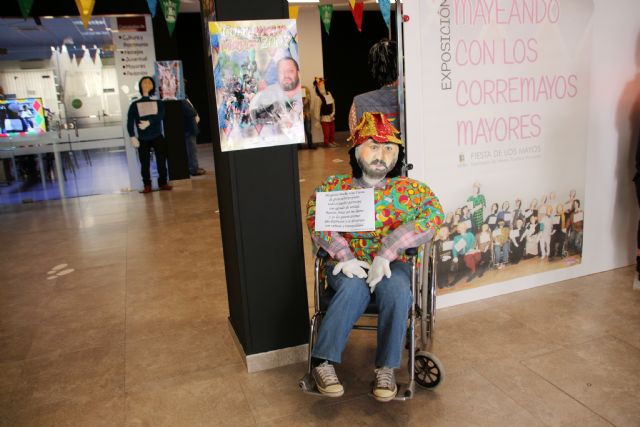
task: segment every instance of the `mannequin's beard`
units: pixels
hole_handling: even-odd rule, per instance
[[[385,178],[393,166],[388,165],[382,161],[376,160],[370,163],[367,163],[358,158],[357,161],[365,176],[371,179],[378,180]],[[372,167],[379,164],[383,165],[385,167],[382,169],[377,169]]]

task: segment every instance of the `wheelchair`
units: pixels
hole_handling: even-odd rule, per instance
[[[394,400],[405,401],[413,398],[417,384],[423,388],[433,390],[444,383],[445,375],[444,367],[438,358],[430,352],[434,335],[435,319],[435,294],[436,274],[434,249],[429,256],[422,256],[426,251],[424,247],[407,249],[405,253],[411,265],[411,285],[413,300],[408,316],[408,323],[406,345],[408,349],[408,361],[407,365],[409,376],[408,384],[397,384],[398,392]],[[308,362],[307,373],[298,381],[299,389],[308,394],[324,396],[317,390],[312,374],[312,350],[317,338],[320,325],[328,307],[334,292],[328,285],[324,276],[325,266],[330,257],[325,250],[319,248],[315,260],[315,311],[311,319],[310,326]],[[377,318],[377,310],[374,294],[363,316]],[[420,336],[421,348],[416,347],[416,321],[420,321]],[[355,324],[353,329],[368,330],[377,330],[376,326]],[[427,258],[426,262],[418,264],[419,258]]]

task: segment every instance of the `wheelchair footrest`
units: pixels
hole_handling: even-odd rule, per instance
[[[298,385],[299,387],[304,393],[317,396],[328,397],[319,391],[318,390],[316,384],[311,374],[307,373],[306,375],[299,380]]]

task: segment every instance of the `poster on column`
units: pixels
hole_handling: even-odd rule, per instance
[[[296,20],[278,20],[218,22],[209,22],[210,41],[213,65],[221,150],[228,151],[301,143],[305,142],[303,118]]]
[[[410,20],[405,26],[405,39],[416,38],[407,49],[407,87],[419,89],[407,95],[408,135],[415,135],[408,142],[409,161],[415,165],[412,176],[428,183],[438,194],[446,213],[446,222],[436,239],[439,294],[471,289],[558,269],[570,268],[581,263],[584,218],[588,210],[584,203],[590,51],[590,33],[593,3],[589,0],[430,0],[405,3]]]

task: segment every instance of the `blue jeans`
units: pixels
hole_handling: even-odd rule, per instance
[[[377,367],[399,368],[407,326],[408,313],[412,302],[411,285],[411,264],[393,261],[390,266],[392,274],[388,280],[385,276],[377,285],[375,291],[378,313],[377,346],[375,363]],[[328,272],[328,283],[336,292],[321,324],[317,340],[312,352],[313,357],[340,363],[342,354],[353,326],[365,310],[370,300],[370,290],[365,280],[355,277],[350,279],[341,272],[336,276]]]
[[[508,262],[508,257],[510,246],[510,242],[508,241],[503,245],[501,246],[496,244],[494,245],[495,261],[497,264],[504,263]]]
[[[185,141],[188,160],[188,165],[189,173],[193,175],[198,172],[199,166],[197,152],[197,136],[189,133],[185,133]]]

